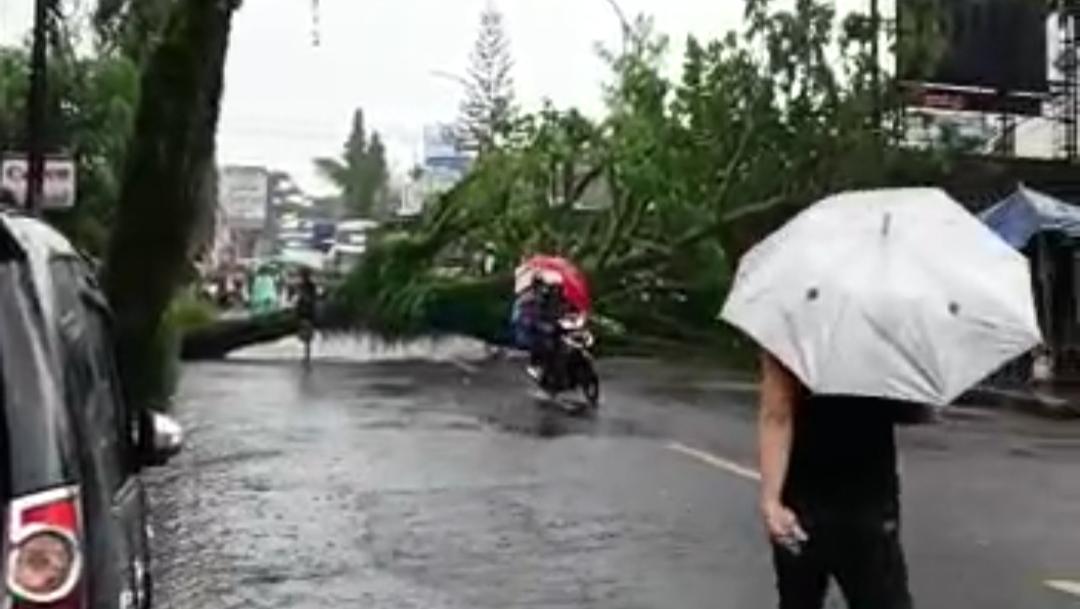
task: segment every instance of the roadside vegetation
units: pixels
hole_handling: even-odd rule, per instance
[[[603,117],[548,105],[534,113],[515,112],[504,71],[490,66],[507,66],[505,37],[488,31],[500,23],[485,16],[469,75],[493,81],[469,86],[462,131],[481,143],[472,173],[452,191],[432,202],[412,225],[386,234],[343,285],[339,302],[358,322],[391,337],[433,333],[463,333],[502,343],[506,338],[513,269],[523,258],[536,253],[560,254],[580,263],[592,280],[600,330],[610,348],[650,348],[692,346],[738,352],[740,343],[715,320],[739,255],[770,228],[825,194],[848,188],[935,183],[961,146],[947,136],[940,145],[917,151],[906,145],[901,104],[891,74],[873,74],[872,25],[867,15],[837,15],[829,2],[803,0],[791,10],[777,10],[766,0],[747,0],[745,30],[714,40],[688,39],[677,77],[665,69],[670,44],[644,17],[625,24],[625,41],[619,51],[601,51],[611,68]],[[500,92],[501,98],[483,99],[484,91]]]
[[[212,232],[215,164],[214,143],[231,19],[239,0],[102,0],[91,7],[80,6],[66,14],[56,2],[49,17],[50,54],[47,145],[51,151],[70,153],[77,161],[79,179],[78,200],[73,210],[48,213],[48,219],[84,250],[103,261],[102,278],[115,313],[121,370],[130,401],[139,406],[159,406],[168,400],[169,390],[163,363],[170,360],[168,311],[179,288],[192,276],[191,263]],[[29,70],[27,48],[0,48],[0,145],[18,150],[25,140],[25,104]]]
[[[470,68],[459,131],[463,143],[478,155],[469,177],[410,222],[388,223],[361,264],[332,296],[334,323],[366,327],[390,339],[452,332],[504,343],[513,269],[526,255],[558,253],[580,262],[592,280],[597,308],[596,323],[607,347],[647,349],[690,345],[736,352],[739,343],[714,320],[739,254],[769,228],[825,193],[846,188],[935,182],[959,147],[954,138],[915,153],[905,143],[900,100],[890,74],[873,78],[872,27],[866,15],[837,16],[825,1],[800,0],[792,10],[775,10],[768,0],[746,0],[745,30],[713,40],[688,40],[677,75],[666,68],[670,44],[645,17],[626,23],[620,49],[601,51],[611,68],[602,117],[550,105],[524,113],[514,101],[511,46],[496,12],[485,12]],[[147,406],[166,402],[170,391],[160,368],[176,351],[170,338],[189,317],[169,312],[213,230],[215,135],[230,26],[238,0],[101,0],[94,7],[50,18],[49,148],[73,154],[80,172],[77,207],[47,218],[102,263],[102,277],[116,314],[121,368],[132,402]],[[340,185],[352,210],[376,215],[385,196],[384,146],[374,132],[367,137],[360,114],[342,159],[321,159],[318,165]],[[25,139],[24,120],[29,67],[26,48],[0,48],[0,144],[17,149]]]

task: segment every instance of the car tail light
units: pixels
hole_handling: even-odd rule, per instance
[[[52,609],[76,609],[81,606],[80,584],[82,565],[81,535],[82,523],[78,487],[67,487],[39,493],[13,501],[11,506],[7,545],[7,587],[14,600],[14,609],[29,609],[46,606]]]

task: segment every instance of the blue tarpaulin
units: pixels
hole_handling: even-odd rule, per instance
[[[1015,192],[981,214],[980,218],[992,229],[1016,249],[1024,249],[1036,234],[1047,231],[1058,231],[1075,238],[1080,237],[1080,208],[1053,197],[1021,185]]]

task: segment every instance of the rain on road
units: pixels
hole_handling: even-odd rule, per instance
[[[736,609],[774,606],[771,573],[755,509],[753,399],[745,384],[706,369],[630,360],[604,363],[605,399],[599,417],[590,421],[537,405],[516,364],[499,360],[459,363],[460,347],[446,349],[434,360],[424,348],[355,361],[324,347],[322,360],[306,373],[290,356],[290,345],[248,353],[230,362],[187,365],[176,411],[188,431],[187,447],[175,464],[150,476],[156,535],[157,606],[166,609],[377,607],[399,609],[609,608]],[[1080,606],[1069,588],[1080,574],[1080,428],[1004,412],[964,409],[937,425],[908,429],[902,435],[907,546],[918,606],[999,609],[1054,609]]]

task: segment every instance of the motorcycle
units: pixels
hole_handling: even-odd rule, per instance
[[[571,315],[559,320],[546,348],[541,362],[540,369],[534,380],[542,391],[551,399],[556,400],[560,394],[580,389],[585,400],[585,406],[592,411],[599,407],[600,393],[599,379],[595,370],[594,359],[591,350],[594,344],[594,338],[587,328],[585,315]]]

